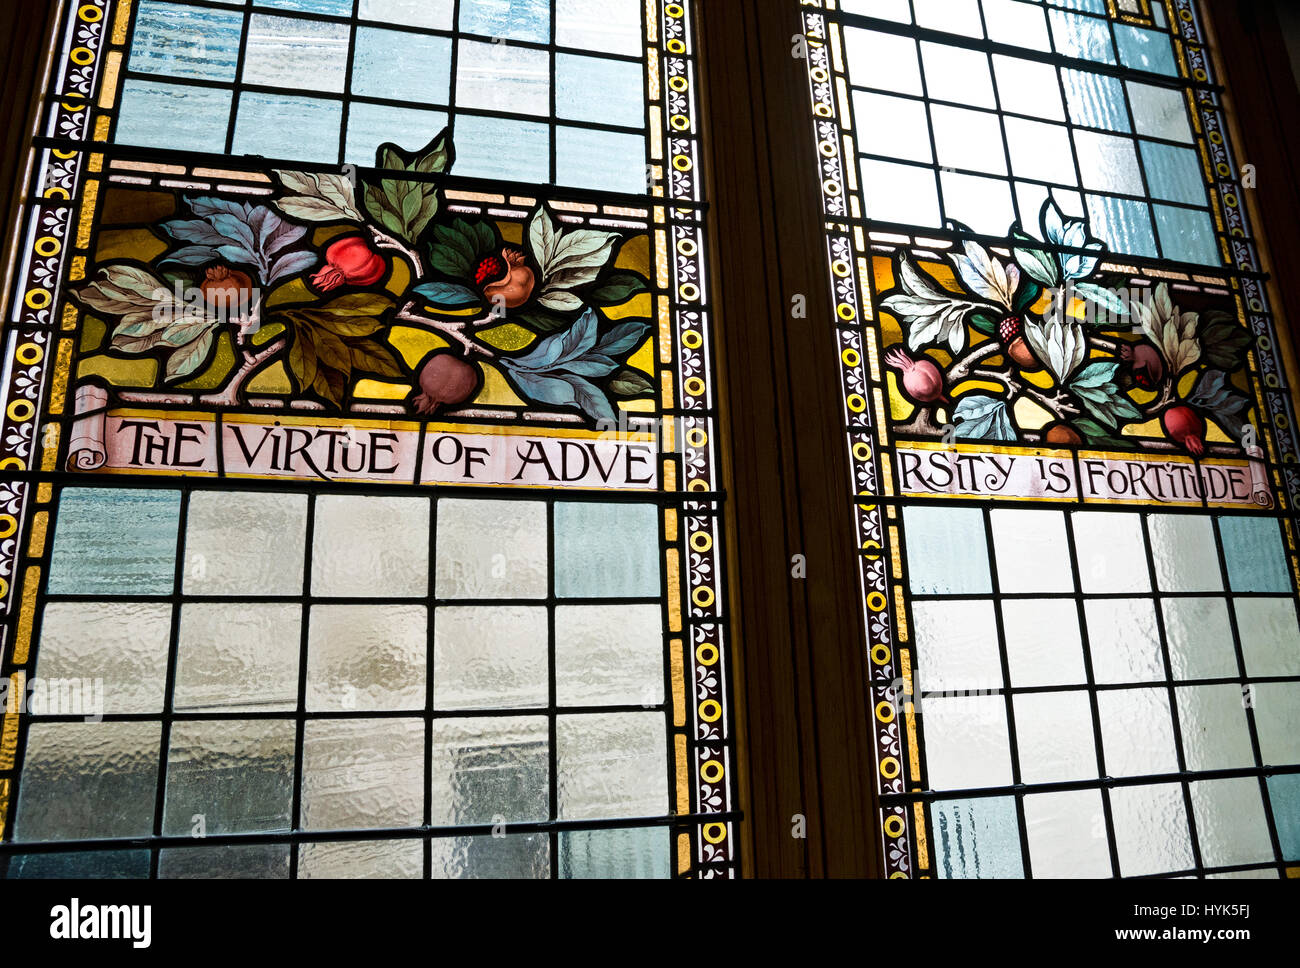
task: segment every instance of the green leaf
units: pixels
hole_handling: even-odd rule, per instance
[[[306,221],[324,221],[339,220],[362,221],[362,215],[357,209],[354,189],[351,181],[341,174],[276,171],[284,187],[295,194],[276,200],[275,204],[288,215]]]
[[[1097,284],[1086,282],[1076,282],[1072,285],[1076,293],[1084,298],[1103,306],[1113,316],[1128,316],[1128,304],[1114,292]]]
[[[641,372],[629,369],[623,369],[609,382],[608,389],[618,397],[638,397],[651,394],[653,390],[653,385],[647,377]]]
[[[526,312],[512,315],[511,320],[535,332],[542,333],[552,333],[567,328],[570,324],[570,320],[542,309],[536,309]]]
[[[1119,389],[1112,380],[1118,364],[1113,362],[1098,362],[1089,365],[1079,372],[1068,385],[1071,392],[1080,399],[1101,424],[1110,431],[1118,429],[1120,423],[1138,419],[1141,415],[1139,410]]]
[[[215,331],[210,327],[193,341],[178,348],[168,356],[165,371],[165,381],[172,382],[193,374],[207,358],[215,338]]]
[[[990,314],[980,311],[972,313],[966,321],[978,331],[986,335],[994,335],[998,329],[998,322],[996,318]]]
[[[1239,434],[1246,414],[1251,406],[1250,400],[1232,385],[1227,374],[1219,370],[1208,370],[1201,373],[1187,398],[1187,403],[1207,412],[1226,430],[1235,437]]]
[[[646,280],[637,274],[629,273],[614,273],[605,279],[588,297],[588,301],[596,305],[607,306],[616,306],[625,303],[632,297],[648,291]]]
[[[294,338],[286,358],[289,370],[295,379],[300,389],[306,389],[312,386],[316,379],[318,367],[315,344],[310,334],[311,330],[310,326],[293,326]]]
[[[1234,373],[1245,365],[1247,355],[1254,342],[1253,334],[1229,314],[1220,310],[1209,310],[1202,314],[1197,335],[1202,347],[1202,359],[1209,367]]]
[[[381,377],[400,379],[407,375],[394,353],[388,345],[372,339],[346,340],[350,354],[352,368]]]
[[[956,402],[953,413],[956,424],[956,437],[966,439],[1014,441],[1018,438],[1007,413],[1007,405],[1005,400],[982,394],[971,393],[961,396]]]

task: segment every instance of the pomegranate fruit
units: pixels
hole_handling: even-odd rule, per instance
[[[1006,355],[1022,369],[1031,371],[1041,368],[1029,347],[1023,335],[1022,319],[1018,316],[1010,316],[1001,320],[998,327],[998,334],[999,338],[1006,348]]]
[[[1135,345],[1122,345],[1120,352],[1121,360],[1128,364],[1136,384],[1143,389],[1153,389],[1164,377],[1164,365],[1159,353],[1150,344],[1140,343]]]
[[[1078,432],[1064,423],[1057,423],[1049,427],[1044,435],[1045,442],[1052,444],[1074,446],[1081,444],[1082,439]]]
[[[362,287],[372,285],[380,280],[386,272],[387,264],[382,256],[372,250],[363,237],[355,235],[336,240],[326,249],[325,256],[326,265],[311,277],[311,285],[323,292],[337,288],[345,283]]]
[[[246,273],[223,266],[211,266],[206,271],[204,280],[200,287],[206,303],[210,306],[222,308],[247,305],[251,299],[252,280]]]
[[[901,382],[903,390],[910,399],[920,403],[931,403],[938,402],[946,404],[949,402],[943,393],[943,378],[938,368],[932,361],[925,357],[915,360],[900,348],[896,347],[885,354],[885,362],[891,367],[900,371],[902,375]]]
[[[1195,457],[1204,454],[1204,438],[1206,431],[1206,424],[1203,418],[1189,406],[1180,404],[1168,408],[1162,416],[1162,425],[1169,436]]]
[[[535,276],[521,251],[510,247],[504,247],[499,255],[490,255],[481,260],[475,271],[475,284],[481,287],[485,296],[494,301],[500,296],[506,308],[516,308],[528,301],[532,294],[535,282]]]
[[[477,368],[448,350],[431,355],[421,369],[418,380],[421,391],[412,401],[416,411],[429,416],[437,412],[440,407],[459,404],[467,400],[477,392],[481,382],[481,375]]]

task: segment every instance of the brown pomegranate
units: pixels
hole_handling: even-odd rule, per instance
[[[430,356],[421,369],[418,382],[421,392],[414,397],[412,403],[418,413],[429,415],[436,413],[440,407],[457,405],[471,398],[477,391],[481,382],[481,374],[477,368],[449,351],[441,351]]]
[[[1162,425],[1171,438],[1193,455],[1199,457],[1204,453],[1204,438],[1206,431],[1205,421],[1197,412],[1187,405],[1180,404],[1168,408],[1162,416]]]
[[[1063,423],[1057,423],[1048,428],[1044,436],[1045,442],[1056,445],[1077,446],[1082,442],[1082,438],[1074,429]]]
[[[475,271],[475,283],[482,287],[484,295],[490,300],[494,301],[500,298],[506,308],[515,308],[527,302],[534,289],[535,277],[522,252],[510,247],[504,247],[500,256],[489,255],[480,262]]]
[[[1123,345],[1120,350],[1121,359],[1129,365],[1135,384],[1144,389],[1150,389],[1156,386],[1164,376],[1164,363],[1155,348],[1144,342],[1134,345]]]
[[[1023,327],[1021,318],[1017,316],[1008,316],[1000,321],[998,328],[999,338],[1006,348],[1006,355],[1023,370],[1030,371],[1039,369],[1040,365],[1034,356],[1023,336]]]
[[[216,308],[229,308],[247,305],[251,298],[252,280],[246,273],[224,266],[211,266],[206,271],[204,280],[200,287],[207,305]]]

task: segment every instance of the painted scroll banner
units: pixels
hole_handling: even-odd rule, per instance
[[[1196,462],[1182,456],[1148,457],[1084,451],[1074,452],[1042,449],[996,450],[961,444],[951,446],[901,443],[897,447],[897,471],[900,490],[910,496],[962,496],[1041,500],[1093,500],[1109,502],[1200,506],[1203,500],[1214,506],[1233,506],[1271,509],[1272,499],[1262,461],[1209,458]]]

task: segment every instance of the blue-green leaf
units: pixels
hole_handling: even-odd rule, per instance
[[[954,408],[954,415],[956,422],[956,436],[965,439],[1012,441],[1018,439],[1015,430],[1008,416],[1006,400],[982,394],[967,394],[958,399]]]

